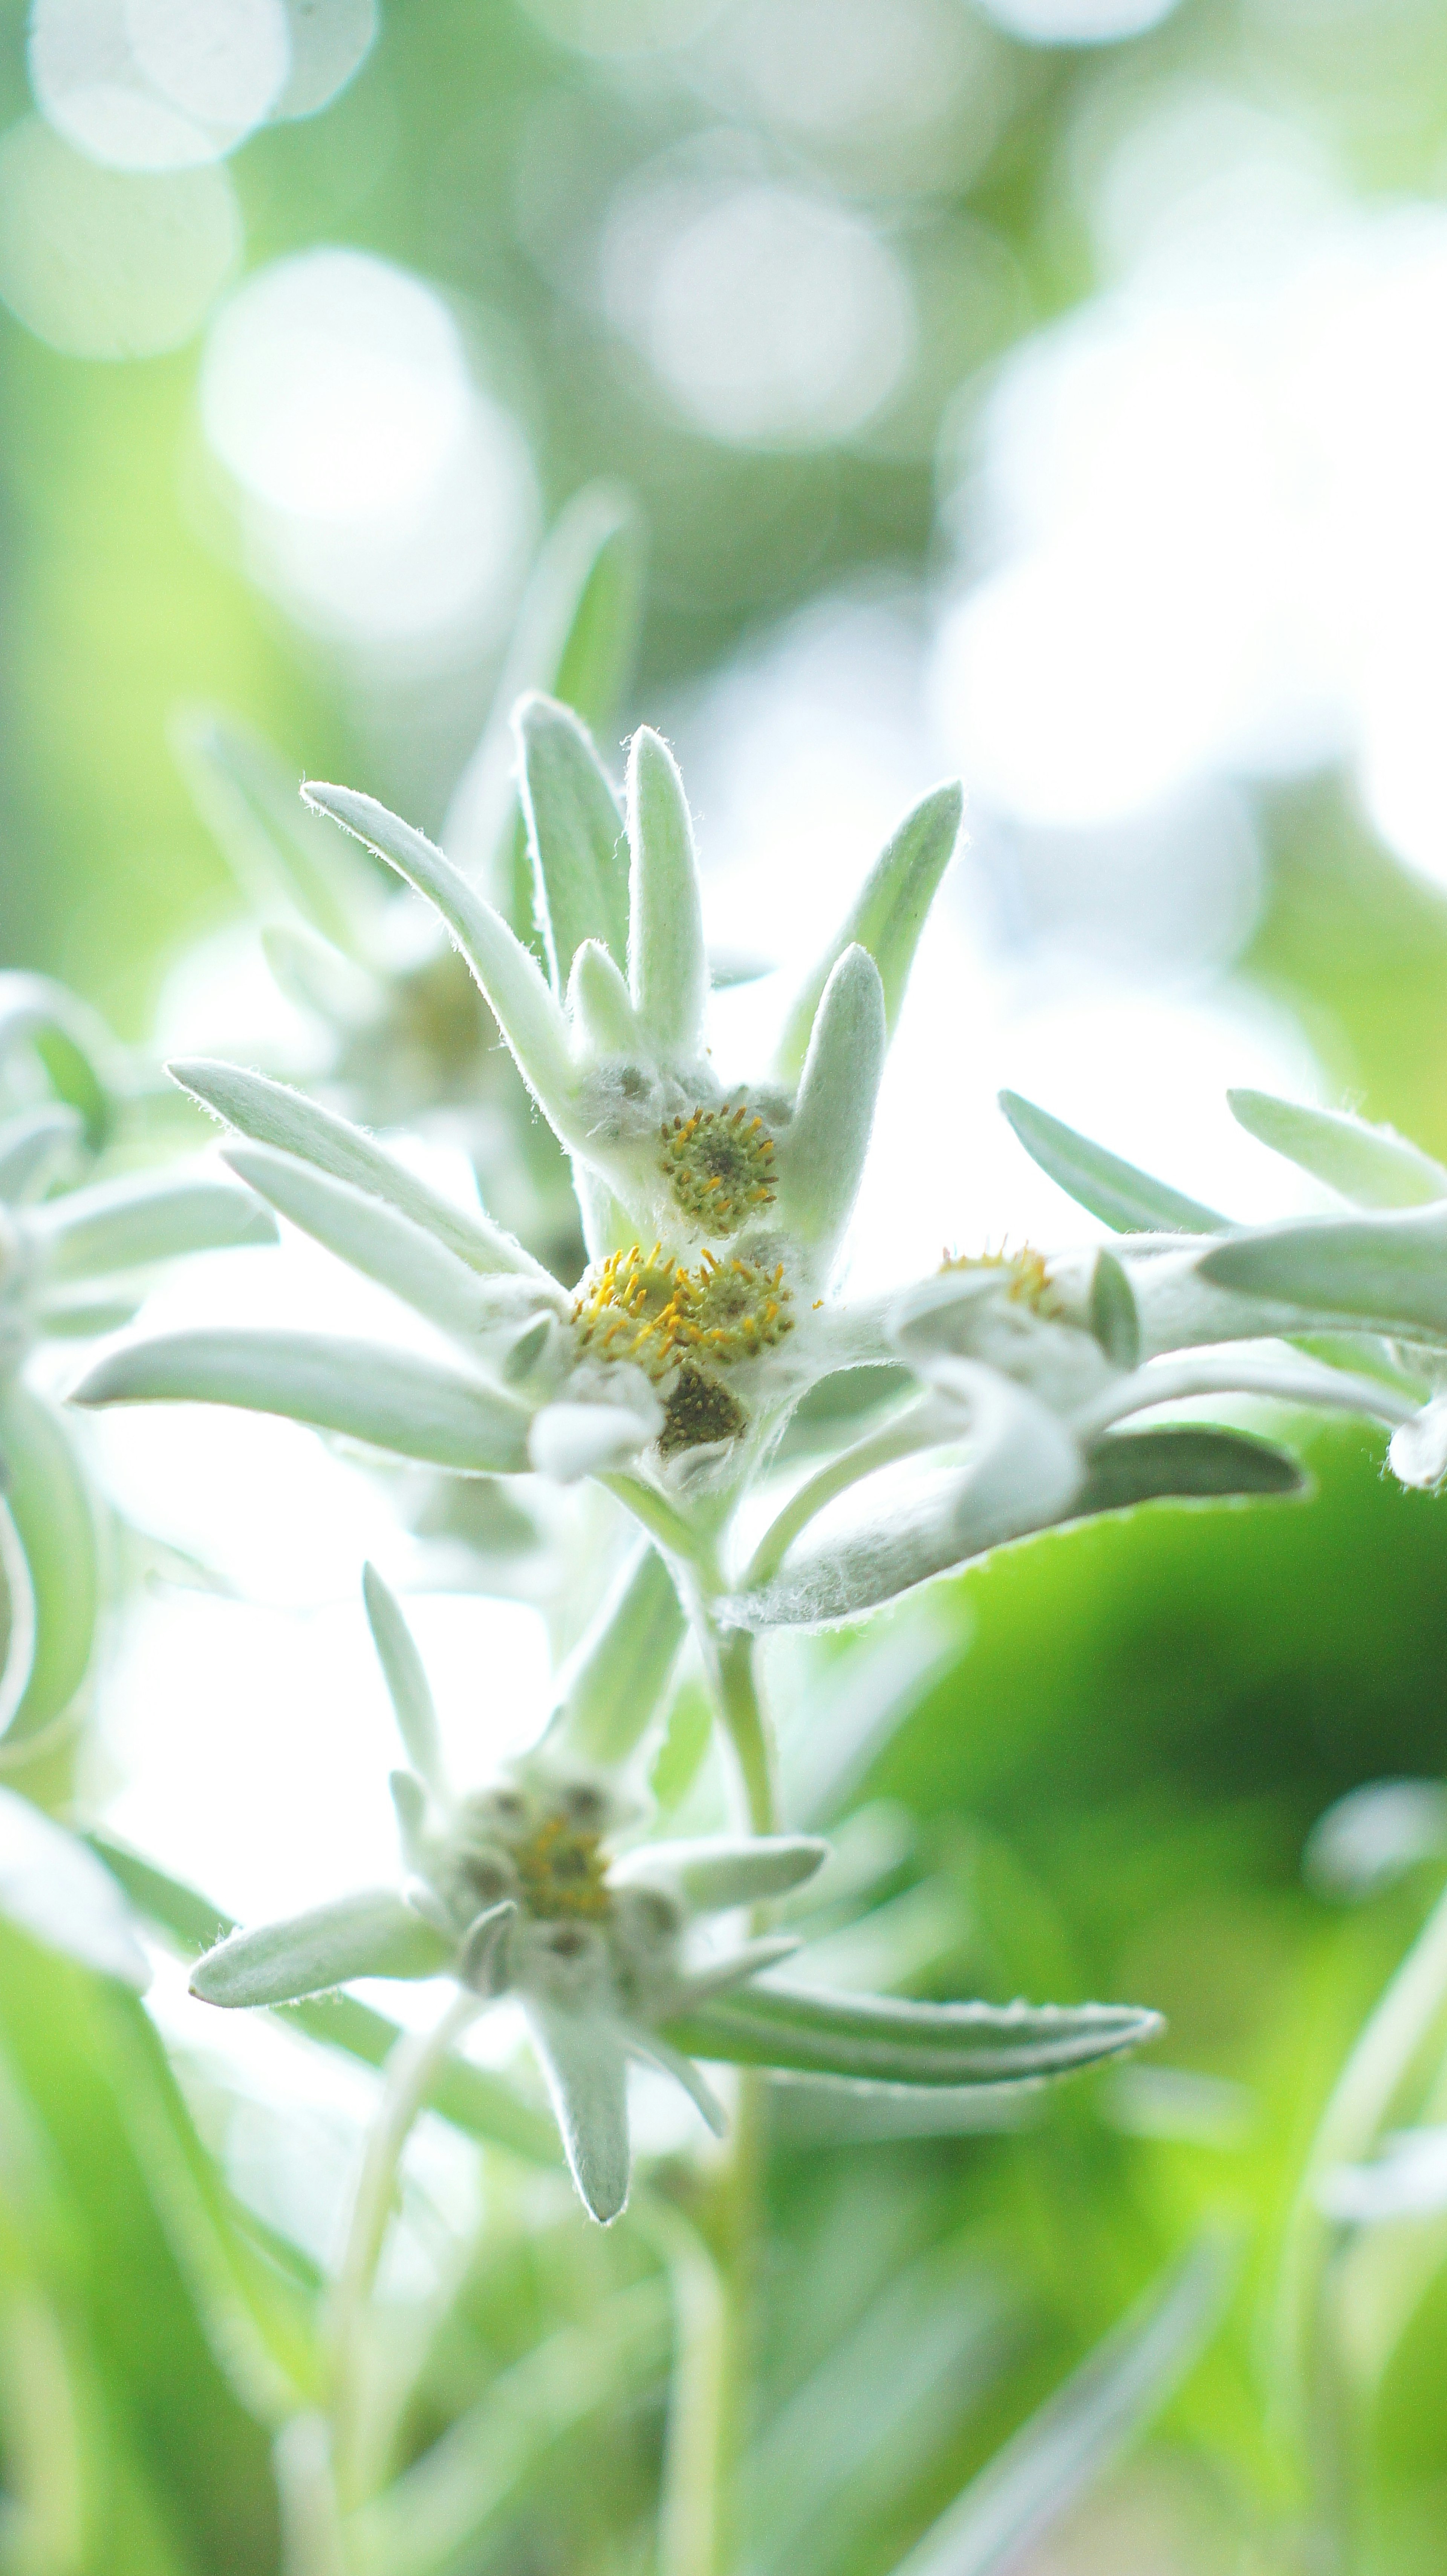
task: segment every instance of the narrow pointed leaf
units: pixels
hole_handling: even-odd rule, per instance
[[[1231,2283],[1233,2265],[1219,2244],[1208,2239],[1175,2267],[998,2453],[895,2571],[895,2576],[1006,2576],[1168,2403],[1220,2320]]]
[[[113,1877],[84,1843],[11,1789],[0,1787],[0,1913],[34,1938],[93,1969],[144,1992],[150,1981],[150,1965],[133,1929],[130,1910]]]
[[[865,950],[855,945],[842,955],[829,980],[816,1013],[793,1117],[780,1142],[779,1163],[781,1214],[826,1258],[838,1244],[852,1210],[867,1154],[886,1046],[884,999],[878,970]]]
[[[569,1017],[573,1030],[587,1052],[596,1057],[619,1055],[633,1057],[646,1050],[631,1003],[625,977],[606,949],[590,938],[576,950],[568,993]]]
[[[474,1345],[488,1322],[489,1286],[472,1266],[398,1210],[290,1155],[265,1147],[238,1143],[223,1149],[224,1158],[246,1184],[281,1214],[364,1275],[386,1288],[443,1331]]]
[[[1361,1207],[1377,1209],[1405,1208],[1447,1198],[1447,1170],[1388,1127],[1376,1127],[1351,1115],[1293,1103],[1263,1092],[1240,1088],[1227,1091],[1228,1102],[1237,1121],[1252,1135]]]
[[[1139,1314],[1124,1266],[1104,1247],[1096,1257],[1092,1280],[1090,1303],[1091,1330],[1105,1354],[1117,1368],[1133,1369],[1139,1360],[1141,1336]]]
[[[701,1967],[680,1982],[678,2013],[686,2016],[717,1998],[731,1993],[755,1977],[797,1955],[803,1944],[797,1935],[767,1935],[745,1943],[736,1950]]]
[[[661,1555],[646,1541],[623,1568],[595,1618],[558,1676],[556,1705],[546,1740],[557,1750],[607,1769],[626,1762],[646,1731],[665,1693],[686,1633],[686,1622],[676,1586]]]
[[[701,1053],[709,978],[691,819],[682,781],[670,751],[657,734],[644,726],[634,737],[629,758],[628,803],[631,850],[629,960],[632,998],[637,1015],[657,1054],[667,1062],[690,1062]]]
[[[619,2216],[627,2202],[630,2172],[626,2058],[621,2038],[606,2021],[529,2000],[528,2018],[555,2110],[571,2173],[585,2206],[596,2220],[606,2225]]]
[[[531,1091],[565,1143],[580,1142],[571,1108],[573,1077],[563,1013],[532,957],[493,908],[428,840],[370,797],[338,785],[308,784],[304,797],[315,810],[329,815],[380,855],[437,908],[480,987]]]
[[[523,698],[514,712],[523,811],[535,874],[535,901],[555,994],[565,994],[577,950],[585,940],[595,939],[620,962],[627,950],[627,879],[622,818],[612,788],[585,727],[567,707],[536,693]]]
[[[706,1840],[644,1844],[612,1869],[612,1884],[663,1884],[677,1889],[691,1909],[704,1914],[780,1897],[812,1878],[828,1855],[829,1845],[815,1836],[782,1835],[750,1839],[719,1837]]]
[[[554,2124],[524,2104],[502,2079],[456,2054],[437,2069],[424,2098],[464,2134],[501,2145],[535,2163],[553,2165],[558,2159]],[[213,1902],[107,1835],[92,1833],[87,1841],[141,1915],[158,1927],[187,1959],[193,1959],[237,1927]],[[401,2035],[395,2021],[351,1996],[333,1994],[320,2001],[300,2001],[288,2010],[288,2022],[311,2038],[373,2068],[383,2067]]]
[[[1083,1207],[1121,1232],[1216,1233],[1228,1228],[1231,1222],[1077,1134],[1061,1121],[1009,1091],[1000,1093],[1000,1108],[1030,1157]]]
[[[363,1570],[363,1595],[370,1628],[408,1758],[424,1782],[440,1797],[445,1797],[448,1785],[434,1701],[421,1655],[399,1603],[374,1565],[368,1563]]]
[[[259,912],[274,912],[279,903],[300,915],[335,948],[355,958],[364,954],[381,906],[382,886],[371,871],[299,806],[296,775],[262,742],[211,710],[193,707],[178,718],[172,733],[173,752],[202,819],[211,831],[245,895]]]
[[[324,1905],[282,1922],[234,1932],[197,1962],[191,1977],[191,1992],[206,2002],[230,2008],[284,2004],[369,1975],[413,1979],[438,1974],[448,1965],[455,1947],[391,1890],[370,1890]]]
[[[277,1240],[274,1222],[250,1192],[219,1178],[180,1173],[131,1177],[76,1190],[35,1210],[29,1220],[49,1275],[59,1280],[95,1276],[210,1249],[271,1244]]]
[[[1412,1327],[1435,1338],[1447,1337],[1447,1205],[1440,1204],[1399,1213],[1325,1218],[1262,1228],[1215,1246],[1200,1261],[1201,1276],[1218,1286],[1266,1298],[1284,1299],[1334,1319],[1378,1322],[1390,1328]]]
[[[771,1982],[722,1997],[668,2021],[668,2036],[689,2054],[711,2060],[888,2084],[946,2086],[1035,2082],[1106,2061],[1158,2037],[1165,2026],[1158,2015],[1143,2008],[1109,2005],[1067,2007],[965,2003],[934,2004],[879,1997],[861,1997]]]
[[[74,1161],[83,1137],[83,1121],[77,1112],[68,1106],[56,1105],[25,1113],[0,1125],[0,1202],[10,1205],[40,1196],[58,1174]]]
[[[144,1401],[215,1403],[294,1419],[401,1455],[466,1472],[514,1473],[526,1465],[527,1412],[508,1398],[430,1360],[363,1342],[313,1333],[238,1329],[193,1330],[119,1348],[102,1358],[73,1392],[72,1400],[87,1406]]]
[[[171,1078],[213,1114],[258,1143],[292,1155],[383,1202],[432,1235],[455,1256],[483,1276],[507,1271],[546,1277],[525,1249],[477,1210],[462,1206],[432,1189],[365,1132],[296,1091],[259,1074],[219,1061],[187,1058],[168,1066]]]
[[[930,908],[957,843],[963,809],[963,791],[954,780],[932,791],[905,817],[873,868],[840,933],[798,996],[785,1027],[776,1063],[783,1079],[798,1079],[819,1000],[840,956],[854,944],[870,953],[880,971],[888,1035],[894,1034],[916,948]]]
[[[1089,1450],[1085,1478],[1071,1505],[1070,1518],[1081,1518],[1131,1507],[1155,1499],[1210,1499],[1300,1495],[1308,1490],[1309,1480],[1295,1459],[1271,1443],[1248,1434],[1197,1424],[1174,1424],[1105,1436]]]

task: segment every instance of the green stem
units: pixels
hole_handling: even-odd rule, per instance
[[[480,1998],[462,1988],[431,2031],[402,2037],[387,2059],[380,2101],[368,2136],[352,2209],[347,2240],[331,2303],[333,2471],[339,2504],[345,2514],[364,2499],[370,2485],[363,2468],[365,2418],[368,2410],[369,2308],[397,2190],[402,2154],[429,2087],[462,2032],[481,2009]]]
[[[726,2376],[729,2354],[727,2303],[718,2270],[700,2235],[672,2204],[636,2194],[633,2216],[667,2264],[674,2310],[674,2353],[659,2510],[658,2576],[715,2576],[721,2562],[720,2508],[722,2488],[720,2445],[726,2414]]]
[[[734,1756],[742,1799],[750,1832],[766,1836],[779,1830],[772,1743],[757,1684],[755,1665],[756,1639],[743,1629],[718,1630],[710,1624],[704,1633],[705,1660]]]

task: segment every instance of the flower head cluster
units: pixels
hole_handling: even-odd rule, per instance
[[[620,1855],[619,1841],[640,1828],[645,1810],[609,1773],[543,1746],[478,1788],[457,1794],[447,1779],[426,1683],[394,1599],[369,1569],[367,1601],[413,1766],[391,1775],[406,1879],[400,1891],[371,1890],[281,1923],[233,1934],[197,1964],[192,1988],[202,1999],[228,2006],[290,2002],[356,1977],[450,1975],[485,2002],[508,1994],[520,2001],[551,2092],[575,2181],[592,2215],[607,2222],[623,2208],[628,2186],[627,2066],[632,2059],[663,2069],[682,2085],[712,2128],[721,2132],[724,2114],[695,2064],[666,2034],[704,2003],[734,1990],[798,1946],[791,1938],[753,1939],[696,1965],[689,1960],[690,1935],[698,1920],[787,1892],[812,1876],[827,1853],[824,1843],[805,1835],[641,1845]]]
[[[114,1351],[80,1390],[89,1402],[182,1395],[285,1412],[405,1455],[461,1470],[606,1477],[677,1563],[711,1558],[730,1619],[747,1628],[848,1617],[1004,1541],[1061,1520],[1165,1496],[1282,1493],[1301,1483],[1292,1461],[1266,1443],[1199,1423],[1126,1429],[1136,1416],[1188,1397],[1244,1391],[1404,1418],[1410,1406],[1377,1376],[1326,1369],[1267,1338],[1302,1328],[1305,1310],[1220,1284],[1235,1244],[1185,1232],[1178,1198],[1175,1231],[1127,1235],[1117,1253],[967,1255],[897,1295],[849,1305],[831,1294],[832,1272],[862,1174],[885,1054],[922,923],[959,831],[959,790],[940,788],[905,818],[787,1021],[774,1065],[761,1080],[722,1089],[705,1043],[709,981],[689,810],[668,748],[646,728],[633,739],[623,809],[583,727],[565,707],[532,697],[515,717],[548,974],[441,852],[365,796],[312,786],[307,799],[363,839],[434,903],[478,980],[530,1089],[570,1156],[591,1260],[571,1292],[486,1217],[441,1200],[370,1139],[296,1093],[230,1066],[185,1064],[176,1077],[241,1134],[226,1158],[278,1211],[407,1300],[454,1343],[460,1366],[304,1334],[192,1334]],[[828,1378],[844,1392],[830,1416],[835,1455],[790,1499],[747,1566],[723,1561],[733,1507],[771,1463],[799,1401]]]

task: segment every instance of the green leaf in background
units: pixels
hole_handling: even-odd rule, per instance
[[[1389,1128],[1377,1127],[1351,1115],[1297,1104],[1254,1089],[1228,1089],[1227,1099],[1234,1116],[1246,1131],[1362,1208],[1392,1209],[1424,1204],[1447,1197],[1447,1170]]]
[[[1168,2403],[1221,2317],[1235,2266],[1219,2244],[1210,2240],[1188,2256],[1019,2431],[895,2571],[893,2576],[1004,2576]]]
[[[0,1914],[39,1941],[88,1967],[142,1991],[150,1982],[150,1965],[133,1927],[130,1910],[114,1879],[85,1844],[15,1791],[0,1786]]]
[[[54,1407],[18,1378],[0,1388],[0,1454],[8,1473],[5,1501],[26,1564],[31,1623],[24,1693],[11,1708],[8,1665],[4,1694],[14,1736],[29,1737],[61,1715],[75,1698],[89,1667],[99,1606],[100,1544],[95,1502],[66,1426]]]
[[[556,1706],[545,1738],[551,1749],[606,1768],[625,1763],[648,1728],[664,1696],[683,1642],[686,1624],[675,1581],[657,1550],[646,1541],[623,1567],[600,1610],[556,1678]]]
[[[113,1081],[116,1046],[108,1031],[89,1006],[48,977],[11,970],[0,973],[0,1063],[20,1044],[34,1048],[59,1099],[80,1115],[89,1149],[97,1151],[107,1142],[114,1119]]]
[[[264,918],[281,908],[302,918],[334,950],[360,963],[366,959],[379,929],[384,889],[379,877],[305,811],[298,800],[298,779],[270,749],[234,722],[207,708],[182,708],[171,721],[172,750],[202,819],[233,870],[241,891]]]
[[[1050,2007],[920,2003],[880,1997],[856,1997],[770,1983],[712,2002],[668,2026],[668,2036],[687,2053],[707,2059],[884,2084],[955,2086],[1035,2082],[1105,2061],[1158,2037],[1164,2027],[1158,2014],[1142,2008],[1108,2005]]]
[[[1077,1134],[1063,1122],[1007,1090],[998,1096],[1002,1112],[1026,1151],[1047,1175],[1096,1217],[1122,1232],[1216,1233],[1227,1228],[1231,1222]]]
[[[41,1197],[61,1169],[78,1161],[85,1123],[75,1109],[59,1104],[24,1113],[0,1125],[0,1203],[10,1205]]]
[[[950,782],[927,795],[906,816],[877,861],[839,933],[793,1003],[780,1043],[776,1065],[783,1080],[799,1080],[820,1000],[839,959],[851,945],[862,947],[878,966],[884,997],[886,1029],[891,1038],[897,1025],[911,966],[931,905],[958,843],[964,794],[958,782]]]
[[[72,1401],[87,1407],[145,1401],[215,1403],[289,1418],[403,1456],[467,1472],[510,1473],[526,1467],[529,1416],[521,1407],[473,1379],[402,1351],[327,1335],[278,1330],[196,1329],[120,1347],[98,1361],[72,1392]]]

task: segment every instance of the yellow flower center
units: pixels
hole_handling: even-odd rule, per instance
[[[681,1213],[711,1233],[726,1236],[775,1200],[774,1140],[758,1114],[741,1105],[698,1111],[663,1126],[661,1167]]]
[[[606,1866],[601,1856],[601,1836],[579,1831],[564,1816],[552,1815],[512,1855],[525,1905],[529,1913],[541,1920],[576,1918],[598,1921],[609,1916],[611,1902],[606,1883]]]
[[[941,1273],[956,1271],[992,1271],[1000,1274],[1011,1300],[1027,1304],[1036,1314],[1049,1314],[1055,1300],[1048,1274],[1046,1256],[1027,1243],[1012,1251],[1006,1243],[997,1250],[988,1248],[978,1255],[958,1255],[945,1251],[940,1262]]]
[[[776,1345],[793,1328],[792,1297],[780,1264],[771,1269],[735,1257],[721,1262],[707,1252],[694,1270],[665,1258],[660,1243],[647,1255],[637,1246],[610,1255],[584,1280],[573,1307],[573,1323],[583,1346],[599,1358],[634,1361],[657,1382],[687,1359],[727,1367]]]

